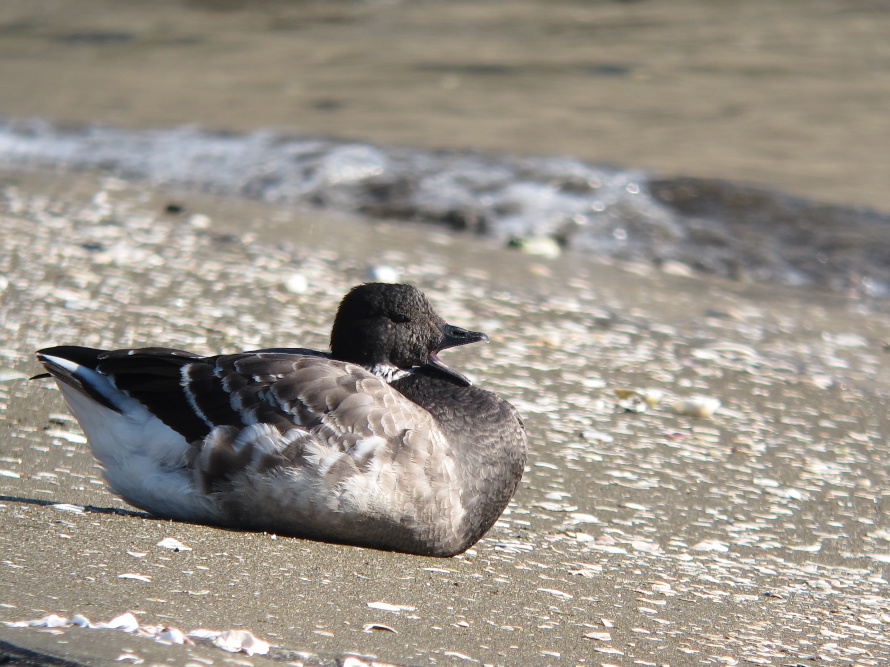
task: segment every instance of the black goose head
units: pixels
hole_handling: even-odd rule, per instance
[[[438,357],[438,352],[447,348],[479,341],[489,341],[488,336],[483,333],[471,331],[447,324],[435,311],[423,293],[415,287],[405,284],[367,283],[353,288],[341,301],[332,329],[331,340],[332,356],[336,359],[359,364],[368,368],[394,367],[404,369],[425,366],[433,367],[466,385],[471,384],[466,377],[445,365]]]

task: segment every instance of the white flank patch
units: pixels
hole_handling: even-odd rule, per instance
[[[385,446],[386,442],[382,437],[374,435],[363,439],[356,443],[353,453],[353,458],[362,459],[366,457],[369,457],[378,449]]]

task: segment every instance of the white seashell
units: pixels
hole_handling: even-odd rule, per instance
[[[679,399],[668,404],[668,407],[676,414],[704,418],[711,417],[721,406],[721,402],[716,398],[704,396],[694,396],[684,399]]]
[[[85,444],[88,442],[87,438],[80,433],[74,433],[57,429],[53,429],[45,431],[45,435],[50,437],[59,438],[75,444]]]
[[[301,294],[306,292],[308,288],[308,280],[305,275],[298,273],[293,273],[286,278],[283,284],[287,291],[294,294]]]
[[[869,346],[868,340],[864,337],[855,333],[842,333],[833,335],[828,332],[824,332],[822,336],[823,340],[841,347],[845,347],[849,348],[856,347],[865,347]]]
[[[342,657],[341,667],[399,667],[391,663],[385,663],[372,658],[365,658],[352,655],[348,655]]]
[[[665,595],[676,595],[676,592],[672,589],[671,585],[666,583],[660,582],[656,582],[651,584],[653,592]]]
[[[617,388],[613,390],[616,396],[620,399],[618,404],[621,408],[629,412],[640,413],[644,412],[649,408],[655,407],[660,403],[664,396],[664,392],[658,389]]]
[[[729,547],[725,544],[715,539],[707,539],[689,548],[692,550],[711,552],[720,552],[724,553],[729,551]]]
[[[71,625],[83,628],[93,628],[95,627],[88,618],[80,614],[75,614],[70,620]]]
[[[250,632],[246,630],[229,630],[221,633],[213,639],[213,644],[224,650],[231,652],[243,652],[249,655],[265,655],[269,652],[270,646],[267,642],[256,637]]]
[[[122,652],[115,661],[119,662],[130,661],[135,665],[139,665],[143,663],[144,659],[133,653],[127,652]]]
[[[530,238],[517,239],[513,240],[510,245],[518,248],[521,252],[532,255],[553,259],[558,258],[561,254],[562,250],[558,242],[552,238],[548,237],[528,237]]]
[[[190,216],[189,223],[194,229],[198,229],[202,230],[207,229],[211,226],[211,218],[204,214],[197,213]]]
[[[563,599],[571,599],[574,597],[572,594],[556,589],[543,588],[539,588],[536,592],[543,592],[548,593],[556,597]]]
[[[691,277],[695,275],[694,270],[686,264],[675,260],[667,260],[661,264],[660,268],[662,272],[671,275],[687,277]]]
[[[40,627],[55,628],[68,627],[70,623],[68,618],[59,616],[55,614],[50,614],[38,620],[30,621],[28,624],[34,627]]]
[[[393,628],[389,626],[377,623],[368,623],[363,625],[362,630],[366,632],[370,633],[374,631],[386,631],[394,633],[398,633],[398,631]]]
[[[642,540],[634,540],[629,544],[637,551],[648,553],[657,553],[661,551],[660,545],[654,542]]]
[[[78,514],[84,514],[84,507],[82,506],[64,503],[57,503],[50,506],[53,508],[62,511],[66,511]]]
[[[649,407],[654,407],[660,403],[664,396],[664,392],[658,389],[644,389],[637,391]]]
[[[156,546],[158,546],[179,552],[184,551],[192,551],[191,547],[187,546],[175,538],[167,537],[158,542]]]
[[[165,627],[157,636],[158,640],[169,642],[175,644],[189,644],[193,643],[188,638],[182,630],[174,627]]]
[[[705,350],[742,357],[757,357],[759,356],[756,350],[749,346],[741,344],[726,342],[722,342],[709,345],[704,348]],[[694,356],[698,350],[693,351]]]
[[[138,629],[139,625],[138,621],[132,613],[128,612],[118,616],[106,623],[99,623],[94,627],[105,629],[118,629],[123,630],[126,632],[132,632]]]
[[[405,605],[397,605],[381,601],[371,602],[367,603],[367,606],[372,609],[382,610],[395,612],[408,611],[415,611],[416,607]]]
[[[125,579],[129,579],[142,581],[147,582],[151,582],[151,576],[134,573],[125,573],[118,575],[118,578]]]

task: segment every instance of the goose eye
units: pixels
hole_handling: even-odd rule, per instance
[[[390,313],[389,316],[390,320],[395,323],[406,323],[410,321],[410,318],[406,315],[402,313]]]

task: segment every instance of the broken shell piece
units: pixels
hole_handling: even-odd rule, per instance
[[[667,274],[678,276],[691,277],[695,275],[694,270],[688,265],[678,261],[672,260],[667,260],[660,265],[661,271]]]
[[[667,406],[676,414],[704,418],[710,418],[721,406],[721,402],[716,398],[704,396],[693,396],[684,399],[680,399],[672,402]]]
[[[157,638],[158,640],[168,642],[175,644],[194,644],[194,642],[188,638],[182,630],[174,627],[165,627],[158,633]]]
[[[517,238],[513,239],[509,242],[509,246],[517,248],[522,252],[527,254],[544,257],[552,259],[558,258],[561,254],[562,250],[558,242],[554,239],[550,237],[531,237],[527,238]]]
[[[138,629],[139,625],[138,621],[132,613],[128,612],[118,616],[106,623],[100,623],[95,627],[103,629],[119,629],[128,632],[132,632]]]
[[[391,627],[383,624],[377,623],[368,623],[363,625],[362,630],[369,633],[375,631],[385,631],[395,633],[399,632]]]
[[[283,285],[288,292],[295,294],[301,294],[306,292],[309,286],[308,279],[301,273],[293,273],[285,279]]]
[[[204,214],[196,213],[189,217],[189,224],[195,229],[203,230],[208,229],[211,225],[212,221],[210,217]]]
[[[664,396],[664,392],[657,389],[643,389],[638,392],[639,394],[644,400],[649,407],[655,407],[660,403]]]
[[[83,506],[76,505],[64,503],[55,503],[51,505],[51,507],[58,510],[71,512],[77,514],[83,514],[85,509]]]
[[[229,630],[221,633],[212,640],[215,645],[224,650],[231,652],[237,652],[242,651],[249,655],[264,655],[269,652],[270,646],[267,642],[256,637],[250,632],[246,630]]]
[[[68,618],[54,614],[50,614],[36,621],[32,621],[31,625],[40,627],[55,628],[66,627],[70,624]]]
[[[161,547],[179,552],[192,550],[193,549],[174,538],[170,537],[166,537],[160,541],[155,545]]]
[[[342,657],[341,661],[338,663],[342,667],[397,667],[399,666],[386,662],[381,662],[373,658],[363,657],[352,655],[347,655]]]
[[[646,389],[618,388],[613,391],[619,399],[618,405],[625,411],[639,413],[645,412],[649,408],[657,406],[661,401],[665,393],[657,389]]]
[[[415,607],[407,605],[399,605],[381,601],[376,601],[367,603],[367,606],[372,609],[396,612],[407,611],[415,611]]]
[[[718,552],[725,553],[730,550],[729,546],[718,540],[714,539],[706,539],[689,548],[692,550],[710,552]]]

